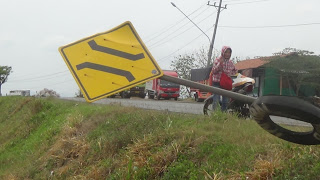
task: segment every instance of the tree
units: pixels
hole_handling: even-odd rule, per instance
[[[206,67],[207,63],[208,54],[208,50],[205,50],[203,46],[202,48],[199,49],[199,50],[189,54],[180,55],[174,58],[174,59],[171,63],[170,67],[174,70],[177,71],[179,78],[188,79],[186,80],[191,80],[191,69],[202,68]],[[181,96],[184,96],[191,97],[191,93],[189,88],[182,86],[181,90],[180,91]],[[212,56],[216,57],[216,53]],[[211,64],[212,65],[213,61]]]
[[[181,78],[189,80],[191,79],[191,69],[200,67],[194,62],[196,62],[193,54],[189,55],[185,54],[186,55],[180,55],[177,57],[175,57],[170,66],[178,73],[178,77]],[[180,92],[180,93],[182,97],[186,95],[191,98],[191,94],[190,89],[184,86],[182,86]]]
[[[208,48],[201,47],[199,50],[194,52],[195,56],[195,64],[199,65],[200,68],[203,68],[207,66],[208,52],[209,51]],[[213,62],[212,60],[209,64],[209,66],[212,66]],[[217,54],[213,54],[213,57],[217,56],[215,55]]]
[[[293,48],[285,48],[280,55],[273,58],[269,60],[270,62],[264,66],[269,67],[276,69],[282,77],[285,77],[287,83],[295,92],[297,96],[301,95],[300,88],[304,85],[314,88],[319,91],[320,87],[320,57],[312,54],[315,54],[306,50],[300,50]],[[278,52],[273,54],[279,54]]]
[[[2,84],[3,84],[7,81],[8,77],[12,71],[12,67],[8,66],[0,66],[0,96],[2,96],[1,91]]]
[[[81,90],[79,88],[78,92],[75,93],[75,97],[84,98],[84,96]]]
[[[296,48],[292,48],[288,47],[289,48],[286,48],[279,52],[273,53],[274,56],[286,55],[293,54],[291,53],[296,54],[303,56],[306,55],[312,55],[315,53],[310,51],[297,49]]]

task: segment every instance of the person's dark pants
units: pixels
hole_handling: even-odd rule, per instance
[[[224,96],[222,96],[221,107],[221,111],[225,111],[227,110],[227,106],[229,101],[229,98]],[[220,99],[220,95],[216,94],[214,94],[213,99],[213,104],[212,102],[213,110],[215,110],[216,109],[219,103]],[[220,83],[218,82],[213,82],[213,87],[216,87],[221,88]]]

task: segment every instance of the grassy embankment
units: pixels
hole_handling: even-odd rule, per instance
[[[320,146],[302,146],[283,141],[269,134],[263,130],[252,120],[239,119],[231,115],[219,112],[212,117],[207,117],[200,115],[181,114],[122,107],[115,105],[111,106],[99,105],[50,99],[42,99],[15,97],[0,97],[0,179],[141,179],[320,179]]]

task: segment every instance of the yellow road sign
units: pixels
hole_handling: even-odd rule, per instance
[[[132,22],[126,22],[106,32],[101,33],[88,37],[67,45],[60,47],[59,51],[73,76],[88,102],[92,102],[146,82],[152,79],[160,77],[164,74],[144,44],[131,23]]]

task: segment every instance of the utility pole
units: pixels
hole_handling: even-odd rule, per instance
[[[220,6],[216,6],[216,3],[213,4],[215,5],[211,5],[209,0],[207,5],[216,7],[218,8],[216,20],[214,30],[213,37],[212,37],[209,49],[208,56],[207,67],[211,66],[210,65],[212,54],[214,44],[216,33],[217,28],[218,24],[219,17],[220,15],[221,9],[227,9],[227,5],[224,6],[226,7],[221,7],[222,3],[222,0],[220,0],[219,5]]]

